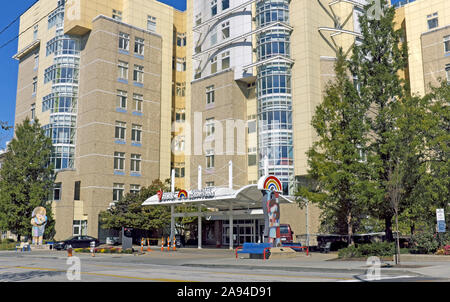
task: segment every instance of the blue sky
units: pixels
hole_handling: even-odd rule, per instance
[[[10,126],[14,124],[15,107],[17,83],[18,62],[11,57],[17,52],[17,39],[1,49],[0,50],[0,86],[1,90],[0,107],[0,121],[6,121]],[[3,10],[0,10],[0,31],[4,29],[7,25],[24,12],[37,1],[35,0],[20,0],[16,1],[2,1]],[[0,35],[0,46],[17,36],[19,32],[19,21],[18,21]],[[186,0],[159,0],[160,2],[165,3],[183,11],[186,9]],[[5,135],[3,131],[0,134],[0,149],[4,148],[6,143],[14,135],[12,130]]]

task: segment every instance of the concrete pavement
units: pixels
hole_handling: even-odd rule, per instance
[[[332,253],[328,254],[312,253],[308,256],[303,253],[297,253],[297,257],[286,259],[276,259],[262,260],[242,258],[241,254],[237,260],[234,251],[223,249],[196,249],[185,248],[170,252],[157,250],[143,254],[98,254],[94,257],[85,253],[74,253],[86,266],[109,267],[112,269],[99,274],[114,275],[114,267],[119,269],[146,267],[153,272],[159,271],[161,276],[166,276],[168,280],[191,280],[189,271],[210,272],[225,279],[224,271],[233,274],[234,281],[237,275],[249,274],[258,282],[262,276],[284,280],[292,280],[296,276],[296,281],[306,278],[320,278],[327,281],[351,280],[355,276],[364,276],[370,268],[365,261],[344,261],[336,260],[337,255]],[[419,258],[420,262],[414,261],[402,261],[401,266],[393,267],[394,262],[384,262],[380,269],[381,277],[390,279],[404,276],[413,277],[439,278],[444,281],[450,281],[450,261],[423,261]],[[30,261],[30,263],[63,263],[67,258],[67,251],[36,251],[34,252],[0,252],[0,260],[20,263]],[[132,274],[133,278],[143,278],[148,275],[143,272]],[[202,275],[204,280],[208,281],[207,275]],[[150,281],[157,278],[146,278]]]

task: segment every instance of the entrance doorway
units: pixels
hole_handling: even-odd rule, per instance
[[[259,220],[254,220],[248,219],[250,220],[237,220],[233,221],[233,245],[236,246],[241,245],[246,242],[249,243],[256,243],[260,239],[261,231],[260,233],[261,225],[264,230],[264,223]],[[222,228],[222,244],[227,245],[229,244],[229,221],[223,221]]]

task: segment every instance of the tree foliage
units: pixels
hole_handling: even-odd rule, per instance
[[[103,229],[114,229],[119,230],[123,227],[132,227],[138,229],[150,231],[163,230],[167,230],[170,228],[171,214],[170,207],[162,205],[160,206],[142,206],[143,202],[152,196],[156,195],[159,190],[166,192],[170,191],[170,180],[163,182],[159,180],[154,180],[150,186],[142,188],[138,194],[127,194],[111,208],[100,213],[100,220]],[[176,223],[179,233],[186,229],[189,224],[196,221],[197,217],[184,217],[176,219]],[[182,206],[176,207],[176,211],[191,212],[197,211],[192,207],[187,207]]]
[[[365,198],[361,193],[369,185],[366,165],[364,161],[364,149],[366,144],[368,127],[364,115],[366,106],[361,100],[348,72],[348,65],[341,48],[340,48],[335,66],[336,80],[329,84],[325,92],[324,100],[316,109],[312,124],[318,136],[317,140],[307,154],[310,168],[309,173],[314,180],[316,186],[313,192],[304,188],[298,193],[298,197],[304,197],[318,204],[324,211],[324,218],[332,223],[341,232],[348,234],[350,242],[355,225],[359,220],[364,208]]]
[[[381,0],[382,10],[380,18],[370,18],[367,14],[361,15],[360,20],[362,39],[361,44],[354,46],[351,66],[352,74],[356,77],[360,87],[360,96],[367,107],[366,117],[370,126],[371,139],[367,147],[368,151],[368,165],[371,170],[371,179],[376,189],[369,200],[370,204],[369,208],[372,215],[385,221],[387,239],[392,240],[392,220],[394,213],[392,194],[392,176],[400,173],[398,169],[397,147],[398,137],[398,128],[397,124],[400,104],[405,95],[408,94],[408,87],[399,76],[399,72],[405,69],[407,62],[407,45],[400,43],[403,35],[402,30],[394,30],[394,23],[395,11],[394,7],[389,7],[386,1]]]
[[[27,236],[31,236],[31,226],[30,222],[33,209],[38,206],[46,207],[48,220],[45,237],[51,238],[54,233],[54,222],[52,217],[51,206],[47,203],[48,197],[53,187],[55,175],[53,171],[53,167],[49,165],[52,148],[52,143],[50,138],[46,137],[40,125],[38,119],[32,122],[27,118],[16,128],[16,137],[12,139],[8,147],[0,174],[0,229],[9,230],[18,235]]]

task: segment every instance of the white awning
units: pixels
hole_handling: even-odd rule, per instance
[[[155,195],[147,199],[142,205],[146,206],[167,205],[184,205],[201,206],[209,208],[214,208],[220,210],[229,210],[231,202],[233,210],[246,209],[261,209],[262,192],[258,189],[256,184],[252,184],[241,188],[239,190],[235,190],[223,187],[206,188],[209,192],[208,196],[212,196],[214,197],[198,198],[194,195],[202,191],[195,190],[188,192],[188,199],[179,200],[178,198],[169,199],[160,201],[159,197]],[[295,203],[287,197],[280,194],[279,202],[282,203]],[[178,194],[174,194],[175,198]]]

